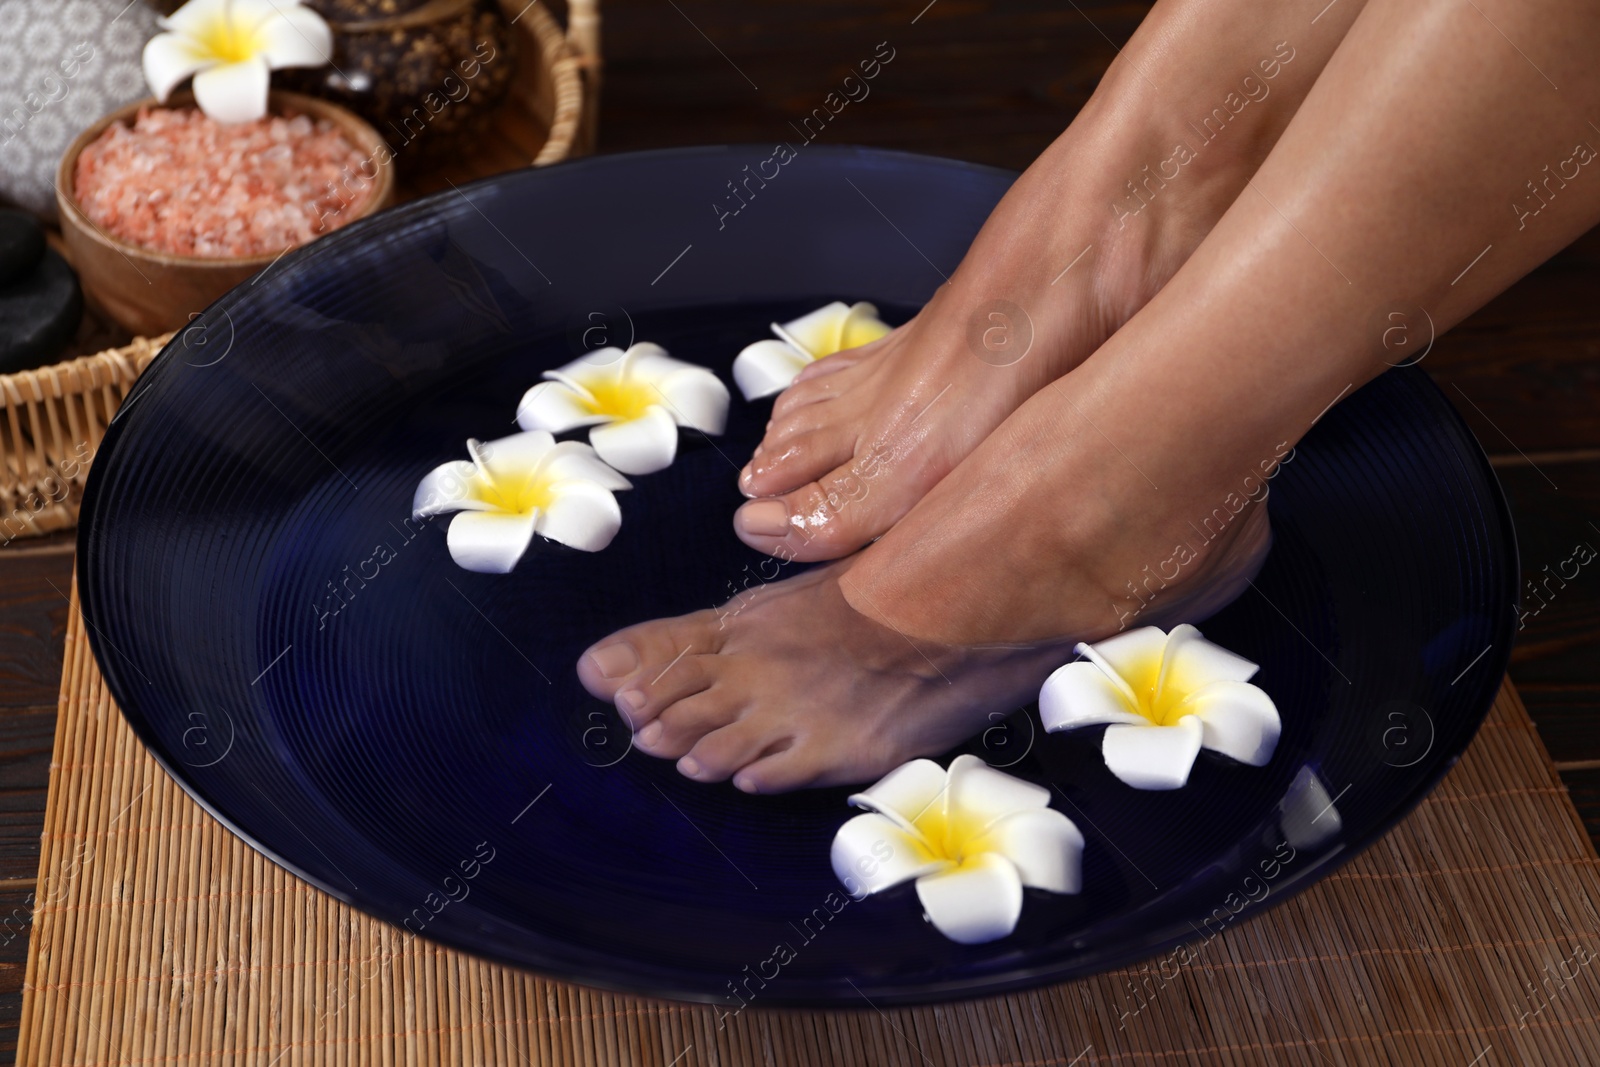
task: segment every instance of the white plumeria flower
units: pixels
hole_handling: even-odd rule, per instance
[[[206,115],[225,124],[261,119],[267,111],[270,70],[288,67],[318,67],[330,62],[333,52],[332,30],[319,15],[296,0],[190,0],[170,16],[158,20],[165,31],[148,41],[143,52],[143,72],[154,94],[164,103],[173,88],[192,74],[195,99]]]
[[[927,920],[945,937],[969,945],[1006,937],[1015,927],[1021,911],[1024,885],[1063,894],[1080,891],[1083,835],[1067,816],[1049,807],[1049,790],[994,769],[974,755],[960,755],[946,771],[930,760],[918,759],[902,765],[867,790],[851,796],[848,802],[869,812],[851,819],[838,830],[830,850],[833,870],[853,895],[875,893],[913,879]]]
[[[679,425],[708,434],[723,433],[730,399],[726,386],[709,369],[671,358],[660,345],[639,342],[624,352],[614,347],[599,349],[558,370],[545,372],[546,381],[529,388],[518,407],[517,422],[525,430],[541,430],[558,433],[582,427],[593,427],[588,438],[601,459],[627,474],[647,474],[667,468],[675,460]]]
[[[466,570],[485,573],[509,573],[524,554],[536,534],[591,553],[607,547],[621,526],[621,511],[612,491],[631,488],[629,481],[599,459],[591,447],[581,442],[556,442],[550,433],[535,430],[484,443],[468,440],[469,461],[451,461],[432,470],[419,483],[413,502],[414,519],[458,511],[448,527],[447,542],[453,560]]]
[[[1053,733],[1108,723],[1101,747],[1107,767],[1122,781],[1139,789],[1166,790],[1183,787],[1202,746],[1252,766],[1264,766],[1271,758],[1282,730],[1279,714],[1270,696],[1249,681],[1259,666],[1206,640],[1193,625],[1181,624],[1168,633],[1155,626],[1131,630],[1091,646],[1081,643],[1074,649],[1085,659],[1061,666],[1045,681],[1038,699],[1044,729]]]
[[[851,305],[836,301],[785,324],[772,323],[771,328],[779,339],[758,341],[741,350],[733,365],[733,378],[748,401],[773,395],[787,388],[808,364],[835,353],[867,344],[886,335],[891,329],[877,318],[877,308],[871,303],[861,302]]]

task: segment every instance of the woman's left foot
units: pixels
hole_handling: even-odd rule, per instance
[[[1082,380],[1074,375],[1030,400],[884,539],[856,556],[749,592],[722,608],[630,627],[593,646],[579,662],[579,676],[591,694],[615,702],[645,753],[679,760],[679,771],[701,782],[732,778],[739,789],[762,793],[871,780],[913,757],[942,753],[1033,698],[1049,672],[1069,658],[1071,645],[1139,625],[1202,620],[1238,595],[1257,571],[1271,542],[1264,506],[1246,497],[1211,521],[1212,537],[1187,527],[1190,516],[1227,492],[1206,481],[1155,493],[1118,449],[1109,448],[1077,416],[1095,401],[1068,391]],[[1134,593],[1144,561],[1170,558],[1177,540],[1187,540],[1191,551],[1161,583]]]
[[[635,747],[652,756],[675,759],[682,774],[704,783],[729,779],[747,793],[774,793],[805,787],[869,781],[911,758],[943,752],[992,723],[991,711],[1012,709],[1031,700],[1050,671],[1066,658],[1061,648],[1048,643],[1030,647],[965,649],[913,641],[860,615],[846,603],[840,583],[849,583],[848,564],[836,563],[747,592],[722,608],[638,625],[613,634],[583,655],[578,668],[583,685],[598,698],[612,700],[635,731]]]

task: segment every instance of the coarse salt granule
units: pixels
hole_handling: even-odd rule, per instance
[[[167,253],[219,258],[275,255],[353,220],[372,191],[376,161],[366,157],[330,122],[301,115],[271,116],[248,123],[222,124],[191,108],[141,108],[132,126],[115,122],[81,152],[74,169],[74,196],[79,206],[98,227],[124,241]]]

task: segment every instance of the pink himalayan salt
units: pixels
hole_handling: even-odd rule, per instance
[[[217,258],[274,255],[351,221],[371,192],[372,183],[359,172],[374,165],[330,122],[301,115],[277,116],[225,126],[192,107],[141,109],[133,126],[115,122],[81,152],[74,169],[74,197],[93,223],[124,241],[167,253]]]

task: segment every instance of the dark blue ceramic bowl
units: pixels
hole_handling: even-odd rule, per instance
[[[585,983],[728,1005],[904,1003],[992,993],[1086,974],[1208,937],[1312,882],[1380,835],[1425,794],[1466,746],[1496,692],[1510,649],[1517,577],[1512,532],[1493,475],[1468,431],[1420,369],[1392,371],[1344,401],[1313,429],[1274,483],[1275,548],[1254,590],[1206,626],[1207,635],[1263,664],[1258,680],[1281,707],[1286,730],[1271,765],[1258,771],[1204,759],[1181,793],[1138,793],[1110,778],[1089,739],[1035,735],[1033,710],[1000,721],[967,749],[1054,789],[1055,802],[1088,836],[1081,896],[1030,894],[1017,932],[988,946],[954,945],[923,922],[910,885],[855,903],[842,894],[828,863],[830,837],[849,814],[842,789],[763,798],[694,783],[636,751],[610,709],[581,690],[572,666],[584,646],[623,624],[717,605],[761,563],[731,535],[736,469],[757,442],[769,406],[735,400],[726,437],[688,444],[673,467],[622,495],[622,533],[598,556],[543,546],[508,577],[464,573],[449,560],[441,527],[407,526],[414,485],[431,466],[462,456],[465,438],[507,434],[518,397],[542,372],[600,344],[648,338],[727,376],[732,356],[771,322],[831,299],[868,299],[901,322],[939,286],[1014,176],[982,167],[888,152],[807,147],[735,215],[726,184],[771,153],[755,148],[712,148],[605,157],[505,175],[381,214],[293,253],[207,310],[148,370],[112,425],[88,486],[79,543],[81,597],[99,664],[124,713],[155,756],[204,807],[266,855],[346,902],[451,946]]]

